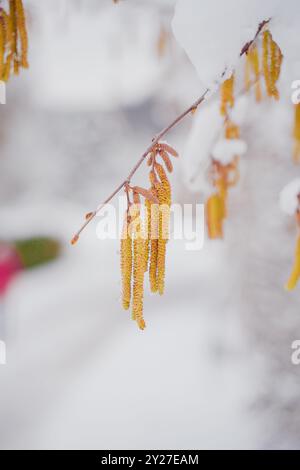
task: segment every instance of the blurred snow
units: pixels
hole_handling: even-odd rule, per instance
[[[291,216],[295,215],[297,210],[299,206],[300,184],[300,178],[297,178],[284,187],[280,194],[279,204],[282,211]]]
[[[210,244],[198,254],[186,252],[181,241],[169,243],[167,293],[162,299],[147,293],[145,311],[148,327],[143,335],[120,307],[119,263],[117,241],[100,242],[90,234],[74,249],[66,248],[64,259],[46,268],[25,275],[16,281],[6,301],[9,335],[7,340],[8,365],[0,369],[1,379],[0,403],[1,425],[0,448],[152,448],[173,448],[254,447],[259,445],[255,424],[248,415],[249,426],[243,428],[240,422],[246,418],[243,403],[250,399],[256,386],[255,371],[244,368],[240,357],[247,357],[237,315],[232,309],[228,287],[221,281],[226,271],[226,247]],[[44,221],[49,230],[57,226],[63,239],[77,221],[76,211],[61,207],[70,216],[65,224],[60,211],[52,212],[52,217]],[[23,208],[22,213],[32,228],[38,228],[38,211]],[[225,307],[220,310],[214,294],[216,289]]]
[[[232,140],[224,139],[220,139],[215,145],[212,150],[212,154],[213,158],[221,163],[221,164],[226,165],[230,164],[236,156],[242,156],[246,153],[247,149],[247,143],[240,139],[230,139]]]
[[[224,69],[229,73],[236,67],[242,47],[254,37],[259,24],[264,20],[272,18],[272,25],[271,29],[275,39],[284,51],[286,62],[290,66],[294,66],[295,61],[299,64],[299,49],[296,32],[298,28],[300,16],[299,2],[295,0],[290,0],[287,7],[279,0],[250,0],[227,0],[223,2],[216,0],[178,0],[173,21],[173,27],[176,38],[186,51],[195,67],[199,76],[205,85],[209,87],[220,80]]]
[[[65,8],[66,16],[62,19],[60,13],[61,9],[56,2],[40,2],[36,11],[37,32],[32,37],[36,45],[33,50],[35,70],[34,99],[45,106],[73,109],[93,109],[114,110],[122,106],[139,104],[151,96],[158,88],[168,65],[168,56],[160,58],[157,48],[157,41],[162,23],[157,9],[153,5],[124,2],[114,6],[112,2],[104,2],[96,9],[90,1],[90,6],[83,2],[78,8],[73,8],[70,0]],[[68,10],[72,13],[67,15]]]
[[[183,154],[183,164],[184,176],[187,187],[193,190],[204,190],[210,187],[205,176],[210,162],[211,150],[221,131],[222,130],[223,120],[219,110],[219,103],[215,101],[209,103],[199,110],[198,110],[193,118],[192,128],[187,137],[186,143]]]

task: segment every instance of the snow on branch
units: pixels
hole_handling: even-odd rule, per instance
[[[154,137],[150,145],[141,156],[133,168],[128,175],[106,199],[91,212],[88,213],[85,221],[81,227],[72,238],[71,243],[74,245],[78,241],[81,234],[88,225],[104,207],[107,204],[123,189],[126,189],[137,171],[145,160],[149,154],[151,154],[159,144],[161,140],[187,116],[194,113],[202,103],[218,91],[227,73],[226,67],[221,74],[218,85],[213,89],[207,88],[203,94],[192,104]],[[240,52],[240,57],[246,54],[251,46],[257,39],[266,26],[270,22],[270,18],[264,20],[259,24],[256,32],[252,39],[244,44]]]

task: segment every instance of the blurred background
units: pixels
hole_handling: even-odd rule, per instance
[[[119,242],[113,240],[99,241],[96,236],[96,223],[91,224],[75,248],[68,242],[83,220],[84,214],[105,199],[131,169],[154,135],[204,91],[193,67],[173,36],[171,25],[175,0],[125,0],[115,4],[110,0],[29,0],[24,2],[27,12],[30,43],[30,69],[11,79],[7,87],[7,105],[0,105],[0,238],[5,244],[34,237],[53,238],[61,247],[47,247],[56,259],[42,266],[18,272],[3,289],[0,302],[1,337],[6,343],[8,364],[0,366],[0,449],[124,449],[297,448],[300,436],[299,369],[291,364],[291,343],[300,337],[298,293],[287,295],[282,287],[290,269],[294,247],[293,229],[277,209],[277,193],[296,171],[286,165],[287,156],[286,142],[274,142],[274,132],[281,128],[282,115],[268,114],[268,105],[262,105],[259,116],[253,110],[245,131],[249,145],[247,160],[242,168],[243,178],[231,201],[231,217],[224,242],[206,242],[202,251],[187,252],[183,241],[170,241],[167,262],[166,294],[161,298],[146,293],[145,308],[146,330],[141,333],[120,306]],[[192,192],[185,181],[183,162],[178,161],[172,179],[175,203],[204,203],[202,190]],[[189,118],[168,136],[168,141],[182,153],[194,118]],[[147,169],[142,167],[135,180],[138,185],[146,180]],[[264,137],[262,126],[266,125],[268,115],[270,134]]]

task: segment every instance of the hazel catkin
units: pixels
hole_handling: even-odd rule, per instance
[[[294,137],[294,153],[293,157],[296,164],[300,162],[300,103],[296,105],[295,106],[294,129],[293,133]]]
[[[132,267],[132,240],[131,235],[128,229],[130,219],[126,212],[126,216],[124,220],[122,235],[121,240],[121,248],[120,252],[121,256],[121,266],[122,288],[122,303],[125,310],[129,310],[131,299],[131,289]]]
[[[134,207],[135,215],[133,216],[133,220],[131,224],[133,241],[133,282],[132,305],[132,319],[136,321],[140,329],[144,329],[146,325],[143,318],[143,308],[144,286],[144,279],[145,267],[142,261],[144,258],[144,236],[142,222],[140,212],[140,199],[138,195],[134,193]]]
[[[157,190],[159,202],[159,232],[157,254],[157,286],[159,294],[163,296],[165,284],[165,274],[166,252],[166,245],[168,241],[169,237],[169,224],[170,216],[171,194],[171,187],[168,179],[164,169],[160,164],[155,164],[155,169],[160,179]]]
[[[206,217],[208,233],[209,238],[213,240],[216,239],[223,238],[223,203],[219,194],[215,193],[209,197],[206,203]]]
[[[286,285],[286,290],[291,291],[295,289],[300,278],[300,237],[299,235],[297,241],[296,250],[294,264],[293,270],[289,279]]]
[[[20,67],[28,68],[28,39],[25,14],[22,0],[9,0],[9,9],[8,14],[2,7],[0,10],[0,79],[7,82],[11,73],[18,74]]]
[[[232,76],[228,79],[224,81],[221,87],[221,102],[220,111],[222,116],[226,116],[228,113],[228,108],[233,108],[234,106],[234,85],[235,81],[234,74],[232,74]]]
[[[268,96],[273,97],[278,100],[279,98],[279,92],[277,86],[277,82],[280,75],[281,67],[283,56],[279,47],[273,39],[269,29],[263,33],[263,72],[265,80],[266,88]]]

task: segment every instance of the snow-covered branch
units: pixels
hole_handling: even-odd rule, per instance
[[[78,240],[82,232],[87,226],[103,208],[107,204],[124,188],[130,183],[132,178],[147,157],[153,150],[158,143],[175,127],[186,117],[196,111],[201,104],[218,91],[220,86],[224,80],[227,70],[225,69],[221,74],[218,86],[213,89],[207,88],[203,94],[192,104],[154,137],[151,143],[139,159],[136,164],[130,172],[125,180],[123,180],[120,184],[110,195],[106,200],[99,205],[96,209],[91,212],[89,212],[84,223],[73,237],[70,243],[75,244]],[[251,46],[257,39],[266,26],[270,21],[270,19],[266,19],[260,23],[252,40],[247,42],[242,48],[240,52],[240,57],[246,54]]]

